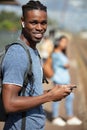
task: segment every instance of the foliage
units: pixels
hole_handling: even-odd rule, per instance
[[[18,17],[16,13],[12,12],[1,11],[0,14],[0,30],[7,30],[14,31],[20,29],[20,19],[19,15]]]

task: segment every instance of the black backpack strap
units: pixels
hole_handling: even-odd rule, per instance
[[[49,84],[49,83],[44,73],[44,70],[43,72],[43,81],[41,82],[48,84]]]
[[[44,83],[49,84],[49,83],[44,73],[44,71],[42,67],[43,72],[43,76],[42,83]],[[38,51],[39,50],[37,50],[39,58],[40,58],[40,62],[41,61],[41,57]]]

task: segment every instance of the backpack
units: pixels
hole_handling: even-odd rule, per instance
[[[2,62],[7,51],[8,51],[9,47],[12,47],[10,46],[18,44],[23,47],[26,52],[27,53],[30,65],[30,67],[29,65],[25,74],[24,79],[23,87],[21,93],[23,97],[25,94],[26,87],[29,81],[30,81],[31,86],[30,91],[30,96],[32,96],[34,92],[33,89],[34,76],[32,70],[32,61],[30,53],[28,48],[26,44],[23,42],[19,40],[17,41],[14,43],[7,45],[5,49],[5,53],[4,51],[0,56],[0,121],[4,121],[5,123],[7,116],[7,115],[4,109],[3,103],[2,100],[2,96],[1,92],[2,90],[1,85],[2,87],[2,82],[3,76],[1,70]],[[22,125],[21,130],[24,130],[26,118],[25,119],[26,115],[26,112],[22,112]],[[42,78],[43,82],[44,83],[48,83],[48,82],[45,76],[43,74],[43,80]],[[39,56],[39,52],[38,54],[38,55],[41,60],[40,54]]]
[[[2,83],[1,77],[2,79],[1,72],[1,63],[0,66],[0,121],[4,121],[6,118],[5,110],[4,109],[2,99],[2,98],[1,94],[2,96],[1,92],[1,88],[2,90],[1,85],[2,84],[1,81]],[[4,54],[4,50],[1,54],[0,52],[0,64],[1,62]]]
[[[43,69],[44,73],[47,78],[51,78],[52,77],[54,73],[52,65],[52,56],[49,56],[43,64]]]

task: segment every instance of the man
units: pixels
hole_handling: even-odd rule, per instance
[[[72,85],[65,86],[67,85],[63,85],[62,87],[58,86],[55,87],[51,90],[43,92],[42,85],[42,75],[43,77],[40,61],[36,47],[37,43],[40,42],[46,30],[47,26],[47,10],[45,6],[38,1],[29,1],[26,5],[22,6],[23,15],[21,19],[22,28],[22,32],[20,37],[20,41],[23,42],[28,46],[29,50],[32,60],[32,69],[34,77],[33,89],[35,89],[31,97],[30,92],[30,87],[31,89],[30,79],[28,84],[26,87],[25,96],[19,96],[19,91],[20,93],[23,87],[24,75],[26,71],[29,64],[28,62],[29,60],[25,51],[24,48],[19,45],[14,45],[9,48],[7,52],[3,61],[2,67],[3,77],[3,89],[2,94],[4,106],[7,113],[11,113],[8,116],[7,120],[4,127],[4,130],[22,130],[21,126],[22,124],[22,114],[25,110],[26,112],[26,123],[25,130],[44,130],[45,120],[45,114],[42,105],[44,103],[52,101],[57,101],[62,99],[69,94],[70,94]]]

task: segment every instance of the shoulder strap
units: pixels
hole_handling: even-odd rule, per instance
[[[49,83],[44,73],[44,71],[42,67],[43,72],[43,76],[42,83],[44,83],[49,84]],[[40,58],[40,62],[41,61],[41,57],[38,51],[39,50],[37,50],[39,58]]]
[[[3,79],[2,72],[2,64],[5,53],[4,51],[0,53],[0,88],[2,84],[2,77]]]

